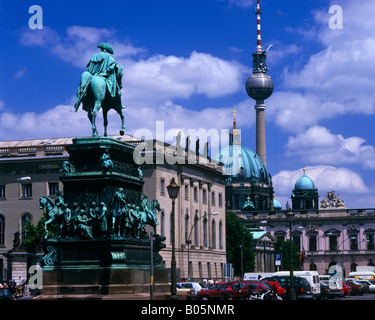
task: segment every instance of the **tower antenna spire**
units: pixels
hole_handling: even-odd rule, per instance
[[[257,44],[256,51],[257,53],[261,53],[263,50],[261,44],[261,13],[260,4],[260,0],[257,0],[257,5],[255,13],[257,17]]]

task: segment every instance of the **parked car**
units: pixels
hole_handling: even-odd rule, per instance
[[[273,281],[263,281],[263,279],[259,280],[266,283],[269,283],[271,287],[276,286],[277,290],[277,294],[284,300],[285,299],[287,299],[287,289],[280,284],[279,282]]]
[[[0,300],[12,300],[14,299],[12,294],[11,293],[9,288],[0,288]]]
[[[330,298],[331,294],[331,292],[330,288],[328,284],[322,281],[320,281],[320,286],[321,292],[320,290],[320,295],[319,299],[326,299]]]
[[[294,276],[294,286],[296,294],[296,298],[299,299],[313,299],[313,294],[311,290],[311,287],[308,281],[304,278],[296,276]],[[285,288],[286,288],[288,294],[289,294],[290,284],[290,277],[288,276],[277,276],[273,275],[273,276],[262,279],[264,281],[274,281],[278,282]]]
[[[351,279],[347,279],[347,283],[351,286],[352,292],[351,290],[351,295],[363,295],[364,291],[364,287],[360,283],[355,281],[356,280]]]
[[[241,289],[238,296],[241,298],[245,298],[245,299],[250,295],[260,295],[266,292],[271,289],[271,285],[267,282],[256,281],[252,281],[248,283],[248,284],[241,288]]]
[[[223,282],[215,282],[217,283],[213,283],[207,284],[207,289],[216,289],[225,283]]]
[[[180,287],[180,289],[184,288],[190,290],[187,292],[186,299],[189,300],[195,300],[198,292],[203,290],[207,290],[207,286],[202,282],[179,282],[175,285]]]
[[[339,297],[344,296],[344,292],[343,287],[341,284],[336,281],[329,281],[331,280],[323,281],[319,281],[325,285],[328,285],[330,290],[329,298],[333,298],[332,299],[339,296]]]
[[[350,285],[344,280],[340,282],[342,284],[344,296],[349,296],[351,294],[351,290],[352,290]]]
[[[375,280],[369,279],[363,279],[359,280],[355,280],[361,283],[364,283],[368,285],[368,292],[371,293],[375,293]]]
[[[209,289],[202,291],[198,291],[197,294],[196,299],[199,300],[210,300],[219,299],[223,300],[232,299],[236,299],[239,294],[240,290],[245,286],[246,286],[248,282],[246,281],[230,281],[232,282],[227,282],[223,284],[217,288],[213,289]]]

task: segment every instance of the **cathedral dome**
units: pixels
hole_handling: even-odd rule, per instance
[[[294,190],[300,190],[298,191],[307,190],[315,190],[315,185],[311,178],[308,177],[305,173],[306,170],[304,168],[304,175],[297,180],[294,187]]]
[[[237,180],[245,180],[249,179],[254,182],[259,182],[270,183],[269,179],[269,175],[265,166],[263,162],[259,156],[254,152],[250,149],[244,146],[236,144],[232,145],[231,144],[226,147],[222,149],[219,153],[215,155],[213,159],[220,162],[224,164],[223,170],[223,174]]]

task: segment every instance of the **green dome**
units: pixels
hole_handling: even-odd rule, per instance
[[[313,181],[309,177],[304,174],[303,176],[299,178],[295,184],[294,189],[295,190],[315,190],[315,186]]]
[[[275,199],[271,200],[273,201],[274,210],[281,210],[282,208],[282,207],[279,201]]]
[[[237,144],[229,145],[221,150],[221,151],[212,158],[215,160],[224,163],[223,174],[232,177],[232,179],[243,180],[257,181],[261,182],[270,183],[269,179],[269,175],[265,166],[263,162],[259,156],[249,148]]]

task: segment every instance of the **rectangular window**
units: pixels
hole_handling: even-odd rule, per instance
[[[31,198],[32,196],[32,185],[31,183],[29,184],[22,184],[21,187],[21,198]]]
[[[350,250],[358,250],[358,239],[357,235],[352,235],[349,237],[350,241],[349,239],[350,243]]]
[[[59,184],[58,182],[54,182],[52,183],[48,183],[48,186],[49,196],[56,196],[58,191],[59,191]]]
[[[165,180],[166,179],[162,178],[160,180],[160,193],[163,195],[165,195]]]
[[[215,192],[212,192],[212,206],[215,206]]]
[[[367,237],[367,250],[374,250],[375,246],[374,248],[375,241],[374,243],[374,234],[368,234]]]
[[[203,199],[202,200],[205,205],[207,202],[207,192],[204,188],[202,192],[202,197]]]
[[[5,199],[5,186],[0,186],[0,199]]]
[[[317,239],[316,235],[311,235],[313,236],[309,236],[309,251],[316,251],[317,249]]]
[[[337,236],[329,236],[329,247],[330,251],[337,251]]]
[[[189,198],[189,193],[188,186],[189,185],[185,184],[185,200],[188,200]]]
[[[197,202],[198,202],[198,191],[197,187],[194,187],[194,201]]]
[[[219,193],[219,201],[218,199],[219,203],[219,207],[222,207],[222,195],[223,194]]]

